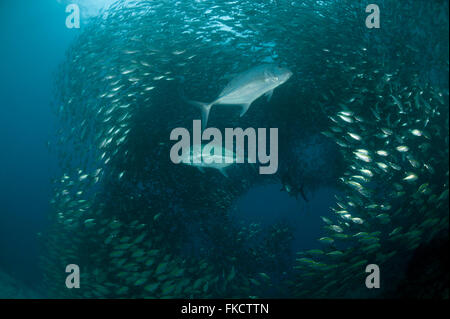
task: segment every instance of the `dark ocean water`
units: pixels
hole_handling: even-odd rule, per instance
[[[69,1],[3,1],[0,7],[0,297],[113,298],[161,298],[286,297],[290,298],[379,297],[448,297],[448,277],[443,270],[448,261],[442,253],[448,244],[448,1],[418,1],[402,8],[394,1],[380,1],[382,29],[366,29],[364,5],[345,0],[326,3],[315,1],[121,1],[99,16],[100,9],[114,1],[78,1],[81,11],[81,29],[67,29],[65,8]],[[185,100],[212,101],[232,77],[261,63],[273,63],[290,69],[294,76],[274,90],[272,99],[258,98],[242,118],[235,109],[214,105],[208,123],[209,127],[277,127],[279,131],[279,167],[276,175],[260,176],[250,164],[227,168],[227,178],[211,167],[202,172],[193,166],[175,165],[169,160],[171,130],[177,127],[190,128],[201,112]],[[383,271],[382,290],[367,290],[364,284],[366,264],[379,264]],[[65,288],[65,266],[74,263],[81,267],[81,289]],[[418,275],[425,266],[435,270],[429,280]],[[437,292],[429,295],[420,286]]]

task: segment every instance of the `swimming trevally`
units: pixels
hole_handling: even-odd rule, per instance
[[[229,166],[237,162],[235,153],[223,147],[215,149],[213,153],[205,151],[205,147],[200,145],[194,145],[190,151],[185,153],[181,157],[182,161],[180,162],[187,165],[196,166],[202,173],[204,168],[213,168],[219,170],[225,177],[229,177],[225,170]]]
[[[287,81],[292,76],[292,72],[288,69],[272,64],[262,64],[241,73],[232,79],[219,95],[217,99],[210,103],[207,103],[195,101],[190,101],[188,102],[199,107],[202,112],[202,124],[206,127],[211,107],[216,104],[229,105],[241,105],[242,109],[240,114],[241,118],[245,114],[252,103],[257,99],[263,95],[267,95],[269,100],[272,96],[273,90]]]

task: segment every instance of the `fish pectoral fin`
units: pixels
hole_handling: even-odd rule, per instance
[[[197,168],[201,171],[199,172],[204,173],[205,172],[203,167],[197,166]]]
[[[220,173],[226,177],[227,179],[229,177],[224,168],[220,169],[219,168]]]
[[[238,76],[238,73],[227,73],[229,74],[225,74],[224,77],[223,75],[221,79],[224,80],[225,80],[229,81],[233,79],[237,76]]]
[[[241,117],[246,113],[249,108],[251,104],[252,103],[247,103],[249,104],[242,104],[242,108],[241,110],[240,117]]]
[[[272,97],[274,89],[273,91],[273,89],[265,93],[265,96],[267,96],[267,101],[270,101]]]

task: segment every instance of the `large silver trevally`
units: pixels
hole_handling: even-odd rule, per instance
[[[207,103],[195,101],[189,101],[190,103],[199,107],[202,111],[202,126],[206,126],[208,119],[210,110],[212,106],[217,104],[228,105],[241,105],[242,109],[240,116],[244,115],[252,103],[262,95],[268,95],[268,100],[271,97],[274,89],[287,81],[292,76],[292,72],[288,69],[272,64],[262,64],[241,73],[232,79],[219,95],[217,99],[210,103]]]

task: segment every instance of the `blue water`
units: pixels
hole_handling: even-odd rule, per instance
[[[252,189],[238,200],[236,211],[237,218],[250,223],[259,223],[263,228],[280,222],[291,226],[294,237],[292,247],[296,252],[305,249],[319,248],[320,245],[316,238],[320,237],[323,227],[323,223],[319,216],[329,217],[331,213],[330,207],[334,204],[336,189],[324,188],[317,190],[307,202],[300,198],[296,199],[285,192],[280,192],[281,184],[271,184],[273,185],[257,186]]]
[[[73,29],[68,29],[65,25],[67,14],[65,10],[69,1],[63,0],[37,1],[24,1],[0,0],[0,130],[0,281],[1,288],[1,276],[4,272],[13,278],[24,287],[29,287],[42,292],[41,298],[47,293],[51,295],[51,290],[45,291],[43,276],[44,270],[39,265],[40,257],[50,258],[48,273],[55,267],[61,267],[61,274],[57,273],[54,278],[47,278],[56,288],[59,284],[53,279],[65,276],[62,264],[69,258],[80,258],[74,262],[85,262],[83,253],[75,252],[69,252],[66,257],[58,253],[68,251],[67,247],[74,243],[66,238],[76,241],[77,237],[70,232],[70,227],[65,227],[67,221],[71,220],[70,212],[65,212],[66,206],[52,211],[49,201],[65,187],[54,184],[52,180],[61,178],[62,173],[70,173],[76,171],[62,171],[55,152],[52,152],[52,145],[56,144],[56,138],[69,136],[71,127],[64,127],[67,131],[59,137],[57,132],[58,121],[64,122],[60,118],[66,114],[62,111],[58,119],[53,110],[58,106],[54,105],[55,89],[64,90],[65,86],[60,83],[55,87],[55,76],[58,71],[58,67],[63,63],[73,63],[66,54],[72,44],[77,37],[81,34],[89,16],[95,15],[100,8],[112,2],[111,0],[80,0],[75,2],[80,3],[82,7],[82,26],[81,30]],[[284,225],[289,228],[292,238],[289,242],[289,254],[290,261],[286,267],[287,271],[267,267],[267,272],[274,277],[275,282],[281,283],[280,279],[288,272],[293,271],[296,253],[300,251],[323,247],[323,243],[319,243],[317,239],[324,236],[324,223],[320,216],[331,218],[331,207],[336,205],[335,195],[339,192],[334,188],[334,174],[339,166],[339,154],[333,143],[328,142],[323,136],[319,134],[319,130],[310,133],[310,128],[299,127],[298,140],[290,145],[294,145],[292,152],[296,161],[289,161],[289,167],[296,167],[303,175],[288,175],[288,177],[294,179],[306,194],[306,198],[300,195],[296,198],[281,190],[284,186],[277,180],[262,184],[257,184],[244,193],[232,197],[234,201],[230,211],[231,221],[236,225],[250,225],[256,223],[260,229],[264,229],[263,236],[270,233],[266,230],[275,225]],[[136,190],[129,190],[127,182],[117,183],[115,178],[109,186],[105,181],[105,189],[100,200],[105,200],[106,205],[111,205],[101,214],[93,216],[88,215],[97,213],[96,208],[89,211],[86,218],[93,217],[97,218],[120,219],[128,223],[128,219],[146,217],[139,221],[140,225],[152,227],[158,223],[152,214],[156,217],[161,215],[151,209],[147,209],[145,200],[151,201],[162,191],[164,185],[171,185],[161,177],[161,181],[150,182],[145,186],[145,180],[139,184]],[[162,217],[170,227],[165,228],[164,222],[159,230],[162,234],[166,235],[166,230],[174,233],[177,238],[191,248],[211,248],[206,241],[197,243],[205,238],[214,239],[214,231],[195,234],[198,220],[192,221],[192,229],[179,227],[182,223],[171,222],[170,218],[181,218],[188,225],[191,221],[187,210],[180,209],[184,214],[178,215],[174,214],[169,217]],[[82,247],[72,247],[83,251],[100,251],[107,235],[103,226],[102,232],[95,228],[88,231],[79,237]],[[289,96],[286,86],[277,91],[271,103],[279,102],[281,113],[289,116],[291,109],[285,106],[290,103],[289,98],[295,95],[291,92]],[[180,97],[168,96],[173,82],[169,81],[167,87],[162,86],[162,96],[156,95],[155,100],[157,105],[160,98],[163,105],[174,107],[171,103],[184,103]],[[219,256],[219,265],[227,252],[225,248],[221,251],[223,238],[229,238],[220,233],[217,237],[214,248],[210,250]],[[146,130],[147,124],[142,135],[134,136],[129,143],[131,152],[142,149],[135,148],[141,146],[139,139],[152,134],[152,130]],[[56,213],[66,214],[64,223],[59,223],[58,228],[47,231],[50,224],[49,217],[57,217]],[[268,39],[263,46],[269,48],[272,56],[262,60],[266,62],[273,62],[278,55],[275,51],[276,43]],[[231,229],[230,234],[234,234],[235,229],[214,219],[218,216],[213,216],[211,224],[220,230],[224,229],[224,233]],[[124,164],[129,165],[124,172],[126,181],[132,185],[137,181],[130,177],[135,170],[128,162],[128,157]],[[102,42],[95,42],[99,45],[82,47],[83,57],[87,56],[91,47],[100,51],[95,54],[103,53]],[[89,264],[89,271],[96,272],[102,267],[113,269],[108,265],[98,258],[99,265]],[[176,233],[179,229],[194,233],[192,242]],[[52,247],[55,241],[55,247],[63,249],[54,255],[42,251],[43,247]],[[82,68],[76,70],[74,78],[79,81],[86,65],[87,61],[81,61]],[[185,199],[186,207],[198,200],[204,200],[199,194],[199,199],[189,195]],[[291,81],[308,84],[300,71]],[[165,208],[170,208],[171,213],[180,213],[176,210],[178,202],[169,200],[170,204]],[[38,234],[48,232],[49,236],[45,238],[47,246],[41,245]],[[147,191],[142,201],[145,205],[141,207],[132,206],[140,202],[136,200],[144,191]],[[87,230],[86,222],[90,219],[82,220],[85,216],[80,214],[81,226],[75,229]],[[135,284],[136,280],[131,287],[131,295],[142,289],[141,285]],[[290,291],[286,290],[280,296],[276,290],[265,295],[286,297]],[[74,114],[73,105],[80,106],[78,101],[65,110],[70,117]],[[223,179],[223,190],[234,187],[229,180]],[[294,105],[302,108],[307,106],[307,101],[295,101]],[[167,259],[176,255],[170,250],[163,255]],[[88,82],[95,78],[92,68],[91,73],[87,72]],[[80,85],[81,88],[94,91],[89,85],[96,85],[90,82],[87,86]],[[83,296],[88,298],[98,296],[88,291]],[[106,169],[108,175],[116,177],[116,171]],[[140,162],[135,161],[136,169],[146,166]],[[253,259],[249,253],[248,264],[252,265]],[[123,234],[119,236],[137,235],[137,231],[133,230],[133,234]],[[93,144],[88,146],[89,151],[98,146]],[[141,122],[137,121],[135,128],[140,129]],[[147,158],[142,154],[141,162],[146,162]],[[213,113],[212,121],[216,120],[217,112]],[[142,110],[143,117],[151,113]],[[180,180],[180,185],[186,185],[186,180]],[[204,195],[206,191],[202,188],[198,193]],[[85,243],[91,244],[97,239],[96,244],[91,247]],[[283,100],[283,93],[287,95],[288,101]],[[85,110],[81,110],[82,115],[90,114]],[[314,120],[305,119],[305,123],[314,122]],[[128,202],[124,199],[128,196],[133,199]],[[270,251],[267,255],[275,256],[274,252]],[[198,216],[205,216],[203,212],[198,212]],[[151,152],[143,151],[143,154],[154,154]],[[214,193],[214,196],[221,196],[222,193]],[[144,172],[142,176],[153,176]],[[173,247],[177,246],[178,241],[174,241]],[[291,174],[290,168],[284,173]],[[193,180],[196,184],[203,180]],[[130,273],[138,271],[127,269]],[[77,157],[76,153],[68,156]],[[147,228],[148,234],[154,235]],[[322,54],[327,51],[321,51],[317,54]],[[75,182],[82,181],[79,177]],[[246,179],[242,178],[243,186]],[[93,253],[89,258],[96,257]],[[311,62],[314,56],[310,54]],[[92,106],[86,102],[88,108]],[[189,258],[189,251],[185,254]],[[210,188],[205,187],[208,193]],[[81,147],[86,146],[80,142]],[[236,178],[237,183],[242,182]],[[149,244],[154,245],[150,239]],[[58,158],[63,162],[63,157]],[[70,77],[70,73],[64,75]],[[330,89],[324,88],[324,92]],[[154,184],[155,189],[150,188]],[[207,226],[208,222],[201,226]],[[259,269],[253,272],[259,273]],[[234,174],[235,179],[238,173]],[[207,204],[206,208],[211,209]]]
[[[49,200],[52,196],[51,177],[57,174],[57,165],[55,157],[48,151],[47,142],[54,134],[55,117],[52,111],[53,76],[59,63],[63,60],[65,51],[79,31],[74,29],[70,30],[64,27],[66,14],[63,6],[54,1],[23,1],[1,0],[0,5],[0,124],[0,204],[0,267],[24,282],[35,284],[40,278],[38,267],[38,243],[35,236],[45,228],[49,206]]]
[[[7,0],[0,3],[0,42],[2,46],[0,53],[0,106],[0,143],[2,151],[0,159],[0,201],[1,205],[0,222],[0,268],[26,284],[34,287],[42,279],[38,265],[39,245],[36,234],[45,230],[52,194],[51,179],[58,175],[58,166],[54,153],[50,152],[47,143],[53,139],[56,119],[52,110],[52,100],[54,75],[59,64],[63,61],[65,52],[80,30],[66,28],[64,24],[66,19],[65,6],[54,1],[43,2],[31,1],[26,2]],[[252,223],[260,223],[263,228],[281,221],[294,226],[293,248],[297,250],[318,247],[316,238],[320,233],[321,222],[317,212],[329,213],[328,207],[333,204],[333,190],[325,189],[317,191],[308,203],[280,191],[280,184],[257,187],[244,196],[237,202],[237,209],[240,213],[239,219]],[[264,202],[258,201],[261,197],[266,198]]]

